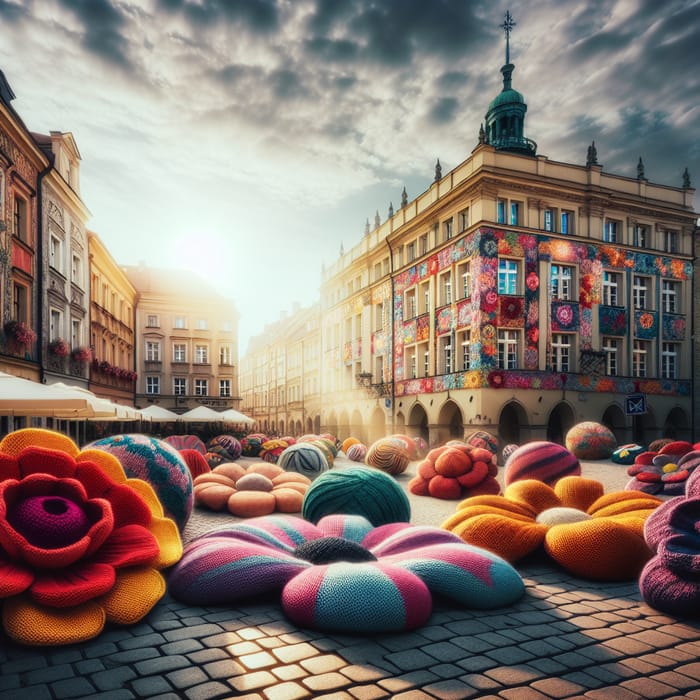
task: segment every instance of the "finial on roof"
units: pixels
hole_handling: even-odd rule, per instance
[[[381,221],[380,216],[378,210],[376,210],[374,222],[374,226],[375,230],[379,228],[381,224]]]
[[[390,203],[388,211],[388,218],[389,218],[393,217],[394,213],[393,202],[390,202]]]
[[[643,160],[641,156],[640,155],[639,160],[637,166],[637,179],[642,180],[646,179],[645,177]]]
[[[340,254],[341,258],[344,254],[344,246],[342,241],[341,241],[339,254]]]
[[[401,197],[401,204],[402,208],[406,206],[408,202],[408,198],[405,186],[404,186]]]
[[[504,31],[506,36],[506,44],[505,63],[506,65],[510,64],[509,38],[512,30],[516,23],[513,19],[509,11],[506,10],[505,19],[501,27]]]
[[[369,235],[370,231],[370,223],[368,217],[366,221],[364,235],[367,236]]]
[[[435,167],[435,175],[434,179],[437,183],[442,177],[442,167],[438,157]]]
[[[486,133],[484,129],[483,122],[482,122],[480,126],[478,138],[478,144],[482,144],[486,143]]]
[[[598,164],[597,157],[597,152],[594,140],[588,148],[586,165],[589,166]]]
[[[688,189],[692,186],[691,185],[690,175],[687,167],[686,167],[683,173],[682,179],[683,185],[682,185],[684,189]]]

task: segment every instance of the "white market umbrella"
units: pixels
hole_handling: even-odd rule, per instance
[[[228,409],[220,413],[222,419],[226,422],[246,424],[252,424],[256,421],[244,414],[234,409]]]
[[[83,418],[93,414],[93,408],[88,397],[74,392],[67,392],[58,387],[43,384],[2,372],[0,372],[0,415],[11,416],[35,416],[52,417],[68,419],[73,418]]]
[[[186,422],[223,422],[224,419],[222,414],[206,406],[201,405],[180,415],[179,419]]]
[[[153,422],[172,422],[180,420],[180,415],[160,406],[154,404],[139,410],[144,418]]]
[[[61,382],[58,382],[47,386],[50,390],[55,391],[71,396],[82,397],[87,401],[89,407],[85,416],[86,418],[101,419],[117,418],[117,405],[105,399],[96,396],[94,393],[83,387],[65,384]]]

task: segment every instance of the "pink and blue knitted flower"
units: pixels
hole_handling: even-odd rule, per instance
[[[187,545],[183,558],[170,574],[169,589],[173,596],[188,604],[201,605],[226,605],[261,595],[280,592],[283,611],[296,625],[326,631],[372,633],[398,632],[417,628],[425,624],[432,612],[432,595],[437,594],[466,607],[488,609],[511,604],[524,594],[524,584],[516,570],[497,555],[465,543],[455,535],[439,528],[396,522],[375,527],[360,515],[327,515],[315,525],[296,516],[272,515],[237,523],[198,537]]]

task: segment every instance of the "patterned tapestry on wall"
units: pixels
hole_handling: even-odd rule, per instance
[[[627,335],[627,310],[621,307],[605,306],[599,306],[599,327],[601,335],[622,336]]]
[[[674,341],[681,341],[685,339],[686,333],[686,319],[670,315],[663,315],[662,324],[662,334],[663,340]]]
[[[636,310],[634,314],[634,325],[635,323],[634,333],[635,337],[642,339],[655,339],[658,335],[658,315],[656,311]]]

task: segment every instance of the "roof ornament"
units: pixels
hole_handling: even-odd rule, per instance
[[[639,160],[637,166],[637,179],[640,180],[645,180],[644,164],[643,163],[642,157],[640,155]]]
[[[344,246],[342,241],[341,241],[339,254],[341,258],[344,254]]]
[[[482,122],[480,126],[478,138],[478,144],[482,144],[486,143],[486,133],[484,129],[483,122]]]
[[[393,202],[390,202],[388,213],[388,218],[390,218],[394,216],[394,213]]]
[[[594,140],[588,148],[586,165],[589,166],[594,165],[598,165],[597,156],[597,152]]]
[[[442,167],[438,157],[435,167],[435,175],[434,179],[436,183],[437,182],[442,178]]]
[[[381,224],[381,221],[380,216],[378,210],[376,210],[374,222],[374,228],[375,230],[379,228]]]
[[[689,172],[687,167],[686,167],[683,173],[682,180],[684,189],[688,189],[691,188],[691,181]]]
[[[364,235],[367,236],[369,235],[370,231],[370,223],[368,218],[367,218],[365,226]]]
[[[408,205],[408,198],[405,186],[404,186],[401,197],[401,206],[402,208]]]
[[[510,64],[510,51],[509,40],[510,34],[513,28],[516,24],[508,10],[505,15],[505,19],[501,27],[504,31],[506,36],[506,46],[505,61],[506,65]]]

